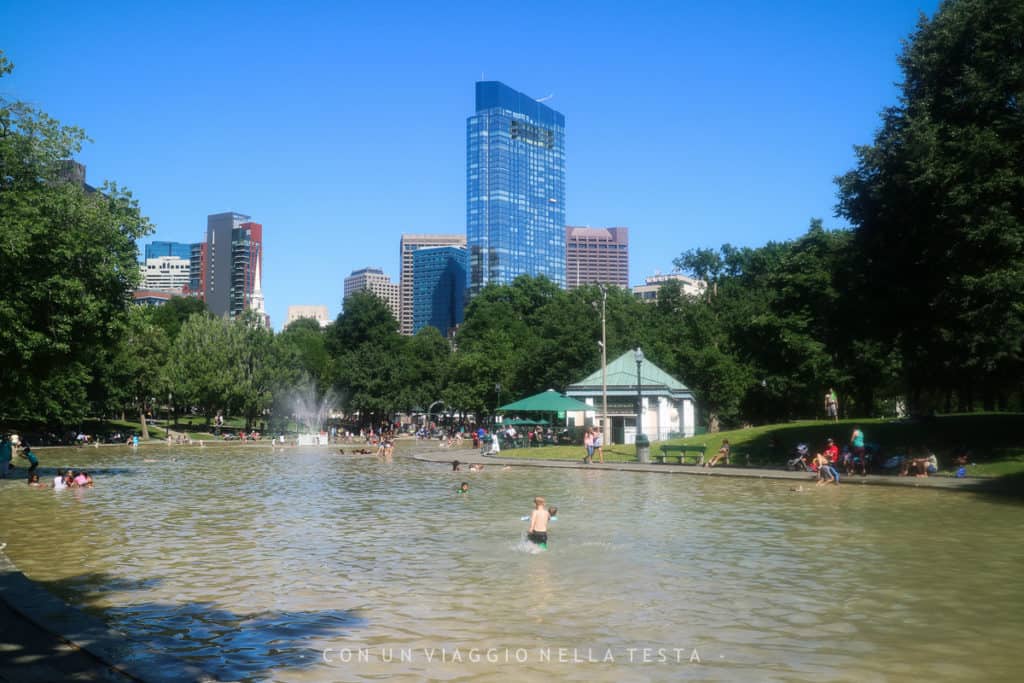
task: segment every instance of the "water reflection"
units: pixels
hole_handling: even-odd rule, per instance
[[[171,449],[147,463],[126,451],[67,455],[94,471],[108,471],[91,491],[35,492],[17,481],[3,485],[3,496],[17,512],[1,522],[8,553],[29,576],[137,637],[146,648],[175,653],[224,678],[244,680],[370,680],[392,677],[480,680],[747,680],[840,679],[863,680],[998,678],[1013,673],[1014,651],[1004,648],[1024,625],[1024,598],[1016,580],[1024,555],[1016,542],[1024,511],[969,494],[858,487],[791,492],[789,482],[742,481],[587,470],[493,469],[475,475],[399,458],[392,464],[334,454],[326,449]],[[532,554],[522,538],[535,494],[560,508],[548,552]],[[425,653],[438,649],[527,651],[527,661],[442,661]],[[629,648],[682,649],[685,661],[630,661]],[[369,652],[368,661],[340,661],[339,651]],[[382,658],[387,648],[416,654],[408,661]],[[581,661],[559,661],[557,649],[575,650]],[[585,655],[609,651],[614,662],[592,661]],[[454,493],[461,480],[471,483],[468,495]],[[970,657],[963,656],[965,633],[970,633]],[[693,648],[701,655],[700,665],[687,661]],[[56,464],[52,450],[43,465]]]

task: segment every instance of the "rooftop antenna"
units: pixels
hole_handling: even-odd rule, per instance
[[[552,99],[555,95],[552,93],[547,95],[536,100],[536,102],[541,103],[545,102]]]

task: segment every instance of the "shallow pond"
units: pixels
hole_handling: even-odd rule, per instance
[[[31,579],[133,636],[140,662],[153,650],[187,659],[224,680],[328,681],[397,678],[473,681],[801,680],[1014,680],[1021,659],[1016,643],[1024,627],[1023,549],[1024,506],[975,494],[860,486],[791,492],[792,483],[603,471],[520,468],[468,474],[402,457],[405,447],[390,465],[317,447],[273,453],[269,447],[41,450],[43,478],[61,466],[85,467],[98,482],[92,490],[39,491],[19,481],[0,481],[4,551]],[[524,542],[526,515],[536,494],[561,508],[545,553]],[[472,487],[467,495],[455,494],[463,479]]]

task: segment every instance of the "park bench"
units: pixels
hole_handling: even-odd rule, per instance
[[[655,458],[662,463],[668,463],[670,458],[678,458],[678,464],[686,464],[686,458],[692,458],[695,465],[703,465],[707,446],[705,444],[699,445],[682,445],[664,444],[660,446],[661,455],[655,454]]]

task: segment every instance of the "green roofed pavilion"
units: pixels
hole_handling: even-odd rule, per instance
[[[672,376],[645,358],[641,364],[641,391],[643,398],[643,432],[652,440],[663,440],[677,436],[692,436],[695,432],[696,401],[693,393],[683,382]],[[637,369],[633,350],[629,350],[607,364],[607,376],[608,416],[611,424],[611,439],[613,443],[633,443],[636,431]],[[602,403],[602,371],[598,370],[567,388],[566,396],[587,402],[600,418]]]

